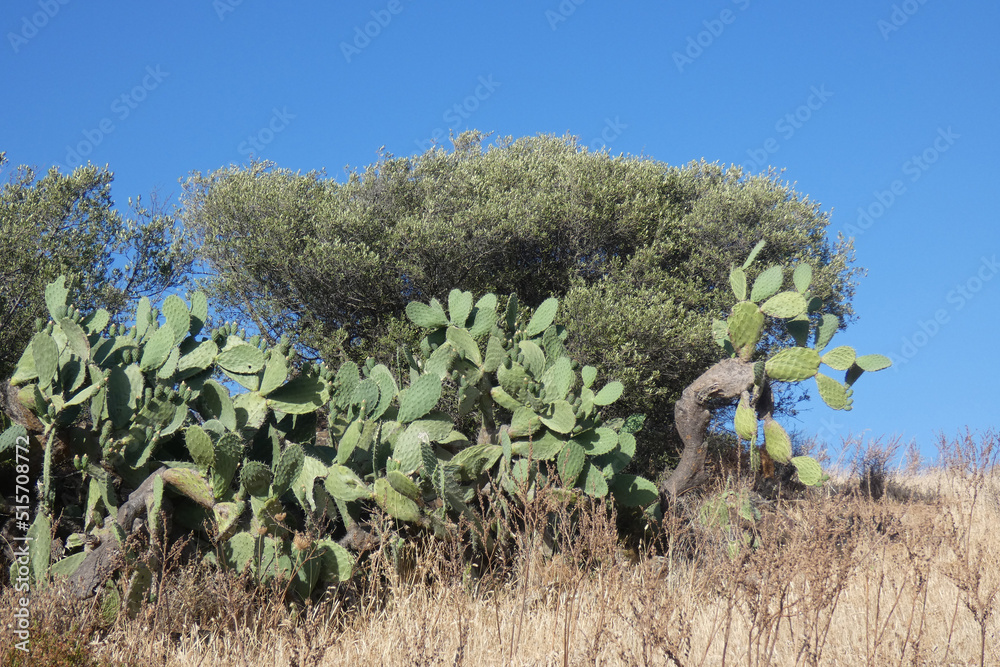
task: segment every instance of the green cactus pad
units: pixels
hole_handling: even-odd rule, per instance
[[[189,331],[191,336],[196,336],[203,328],[207,320],[208,312],[208,301],[206,295],[200,291],[196,291],[190,295],[191,302]]]
[[[87,334],[82,327],[73,320],[67,317],[64,317],[59,320],[59,327],[66,336],[68,346],[72,351],[83,363],[90,359],[90,345]]]
[[[492,335],[488,339],[486,351],[483,364],[483,371],[487,373],[492,373],[497,371],[507,356],[507,352],[498,338]]]
[[[209,368],[214,361],[218,353],[218,348],[214,341],[209,339],[202,342],[192,350],[186,354],[182,355],[178,361],[177,373],[179,378],[183,379],[194,375]]]
[[[812,267],[807,263],[801,262],[796,267],[793,273],[793,283],[796,289],[800,293],[804,293],[808,290],[812,280]]]
[[[508,369],[505,365],[500,365],[497,370],[497,377],[501,386],[505,391],[513,396],[517,395],[523,386],[526,375],[524,367],[517,363],[512,363]]]
[[[327,402],[329,396],[325,381],[318,376],[303,373],[293,378],[289,382],[270,393],[267,398],[268,405],[273,409],[288,414],[306,414],[315,411]]]
[[[541,333],[551,325],[554,319],[558,309],[558,300],[554,297],[550,297],[541,303],[535,311],[530,320],[525,330],[527,336],[533,337]]]
[[[802,315],[786,321],[785,325],[788,332],[795,341],[797,346],[802,347],[807,346],[810,329],[810,322],[807,315]]]
[[[542,423],[554,432],[567,434],[572,431],[576,424],[576,416],[573,408],[569,403],[564,400],[559,400],[549,404],[549,411],[538,416]]]
[[[415,324],[420,327],[430,329],[447,326],[450,321],[440,305],[436,300],[430,305],[418,302],[412,302],[407,305],[405,311],[408,318]],[[436,309],[433,305],[437,305]]]
[[[586,454],[581,446],[572,440],[570,440],[558,455],[556,460],[558,473],[563,484],[566,488],[572,488],[575,484],[583,468],[586,461]]]
[[[601,470],[588,461],[581,472],[578,484],[581,486],[586,494],[592,497],[599,498],[607,496],[609,490],[606,478]]]
[[[68,289],[65,284],[65,276],[59,276],[56,280],[48,284],[45,289],[44,296],[45,302],[51,317],[53,321],[57,321],[66,314],[65,312],[67,303]]]
[[[146,371],[158,369],[167,359],[175,345],[173,331],[168,327],[165,326],[155,330],[144,345],[142,354],[139,366],[141,370]]]
[[[88,334],[102,333],[110,321],[110,313],[102,308],[93,311],[82,320],[81,324]]]
[[[216,523],[217,539],[223,541],[230,539],[235,532],[241,515],[246,506],[243,502],[221,502],[215,504],[212,509],[214,518]]]
[[[211,437],[199,425],[192,425],[185,430],[185,443],[189,453],[198,468],[203,474],[207,474],[208,469],[214,464],[215,458],[214,448]]]
[[[250,495],[258,497],[265,497],[268,493],[273,477],[273,475],[269,467],[257,461],[248,461],[244,463],[241,471],[240,480],[241,485]]]
[[[791,457],[791,462],[796,468],[800,482],[805,485],[810,486],[821,486],[825,479],[820,464],[813,458],[806,456]]]
[[[339,583],[348,581],[352,575],[355,562],[349,551],[329,538],[316,539],[315,545],[319,551],[320,565],[319,579],[328,583]]]
[[[816,330],[816,338],[814,346],[816,350],[821,352],[828,344],[839,327],[839,321],[836,316],[829,314],[824,314],[821,321]]]
[[[216,363],[223,369],[235,374],[245,375],[258,373],[264,366],[265,362],[263,354],[257,347],[242,342],[238,342],[231,345],[227,343],[226,348],[221,351],[216,358]]]
[[[289,444],[281,454],[274,466],[274,479],[272,485],[274,496],[280,496],[288,489],[300,472],[304,462],[304,452],[299,444]]]
[[[850,411],[853,403],[851,396],[854,391],[831,378],[818,372],[815,377],[819,394],[826,404],[832,409]]]
[[[858,367],[867,372],[875,372],[890,367],[892,363],[888,357],[880,354],[869,354],[857,357],[855,361]]]
[[[481,366],[483,363],[479,347],[471,335],[466,329],[449,326],[446,332],[446,336],[449,343],[458,351],[462,354],[464,358],[477,366]]]
[[[32,347],[30,343],[22,353],[14,373],[10,380],[11,385],[18,386],[37,379],[37,374]]]
[[[639,476],[627,474],[617,474],[610,484],[610,490],[616,501],[621,505],[627,507],[647,507],[657,502],[659,495],[657,487],[653,482]]]
[[[590,388],[595,380],[597,375],[597,368],[588,365],[583,367],[581,370],[581,375],[583,386],[587,388]]]
[[[190,315],[188,307],[181,298],[175,295],[170,295],[164,301],[161,308],[166,320],[166,326],[173,331],[174,337],[174,344],[177,345],[181,343],[187,335],[190,325]]]
[[[456,467],[461,480],[465,482],[472,482],[479,478],[483,473],[492,468],[502,455],[503,451],[501,445],[484,444],[482,445],[473,445],[462,450],[451,459],[450,463]]]
[[[727,320],[729,339],[736,350],[742,350],[747,347],[754,348],[760,338],[764,323],[764,315],[754,303],[746,301],[734,304],[730,316]]]
[[[498,316],[497,311],[497,298],[495,294],[487,293],[476,302],[473,312],[473,322],[468,328],[470,334],[474,338],[478,340],[492,331],[496,324]]]
[[[371,497],[372,491],[351,468],[341,465],[335,464],[330,466],[324,484],[325,489],[332,497],[345,502],[350,502]]]
[[[208,380],[204,384],[198,400],[203,415],[207,418],[215,419],[222,423],[229,431],[237,431],[237,423],[235,409],[227,389],[215,380]]]
[[[512,443],[511,448],[512,454],[523,457],[529,457],[533,460],[549,460],[557,456],[565,446],[566,439],[546,430],[543,434],[530,440],[523,440]]]
[[[284,383],[287,377],[288,371],[286,357],[277,350],[272,348],[270,356],[265,363],[264,372],[261,378],[259,392],[262,396],[266,396]]]
[[[598,428],[585,431],[574,437],[573,441],[577,442],[589,456],[598,456],[611,451],[619,444],[619,434],[609,428],[603,427]]]
[[[399,405],[397,420],[404,423],[419,419],[435,408],[441,396],[442,390],[441,380],[436,375],[428,373],[421,376],[406,389],[400,392]]]
[[[594,405],[605,406],[612,404],[622,395],[624,388],[623,384],[617,381],[613,381],[605,385],[595,396],[593,401]]]
[[[519,343],[520,352],[524,355],[523,365],[527,372],[539,379],[545,370],[546,364],[545,355],[541,348],[534,342],[529,340],[524,340]]]
[[[787,433],[779,423],[766,416],[764,422],[765,446],[767,451],[772,459],[780,463],[787,463],[791,457],[792,451],[791,442]]]
[[[511,421],[509,432],[511,437],[521,437],[531,435],[543,426],[540,419],[534,411],[527,407],[521,407],[514,411]]]
[[[758,422],[757,417],[754,411],[750,406],[746,397],[744,395],[740,400],[735,413],[734,425],[737,435],[744,440],[749,440],[757,433],[758,427]]]
[[[203,507],[210,509],[214,506],[214,497],[211,488],[206,480],[197,471],[186,468],[169,468],[162,473],[163,480],[178,492],[194,501]]]
[[[386,477],[393,489],[410,499],[414,501],[421,501],[421,496],[420,489],[412,479],[402,472],[393,470],[387,472]]]
[[[387,478],[381,477],[374,482],[374,496],[377,503],[386,513],[396,519],[407,522],[417,522],[420,518],[420,509],[414,501],[395,490]]]
[[[807,309],[807,304],[805,299],[800,293],[792,291],[785,291],[774,295],[760,306],[760,310],[765,314],[769,316],[784,319],[789,319],[804,315]]]
[[[780,289],[784,279],[783,267],[779,266],[772,266],[760,274],[755,281],[751,290],[750,301],[754,303],[758,303],[770,297]]]
[[[370,419],[377,419],[383,415],[388,408],[398,392],[398,389],[394,378],[386,366],[380,364],[373,367],[368,378],[372,380],[379,386],[379,401],[377,407],[374,408],[370,415]]]
[[[142,297],[139,301],[136,308],[135,325],[135,340],[141,340],[144,338],[152,320],[152,307],[150,301],[147,297]]]
[[[833,369],[840,371],[846,371],[855,363],[856,355],[854,348],[849,346],[839,346],[822,355],[822,362]]]
[[[491,391],[491,395],[494,401],[501,407],[512,412],[524,406],[516,399],[511,396],[501,387],[494,387]]]
[[[730,270],[729,279],[730,285],[737,301],[743,301],[746,299],[747,279],[745,272],[742,268],[735,267]]]
[[[221,498],[228,490],[242,456],[243,445],[241,439],[235,433],[225,433],[215,444],[215,448],[213,472],[213,491],[217,499]]]
[[[790,382],[796,382],[804,380],[815,375],[820,363],[819,353],[814,349],[799,347],[783,349],[765,362],[765,369],[768,376],[776,380]]]
[[[711,326],[712,338],[715,343],[721,347],[724,347],[729,338],[728,325],[726,321],[717,319],[714,318]]]
[[[464,292],[454,288],[449,294],[448,301],[448,313],[451,324],[457,327],[464,327],[473,307],[473,297],[471,292]]]
[[[575,373],[572,367],[572,362],[569,357],[561,356],[543,374],[541,380],[544,387],[544,396],[546,401],[564,400],[575,381]]]
[[[764,248],[766,244],[764,240],[760,240],[753,248],[742,266],[744,270],[748,269],[753,262],[756,258],[760,251]]]
[[[59,350],[55,340],[48,334],[41,332],[34,335],[31,343],[31,347],[38,383],[41,388],[48,388],[55,379],[58,373]]]
[[[450,434],[452,426],[451,421],[441,420],[418,420],[408,425],[405,431],[397,437],[393,451],[393,457],[398,460],[402,471],[408,473],[418,470],[423,463],[423,448],[431,443],[444,439]]]

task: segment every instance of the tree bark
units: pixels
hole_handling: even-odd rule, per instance
[[[77,598],[84,599],[91,596],[117,568],[120,564],[121,547],[114,536],[109,535],[103,542],[88,555],[69,578],[70,589]],[[153,473],[136,489],[129,496],[128,500],[118,508],[116,522],[124,531],[127,537],[133,532],[135,522],[147,513],[147,501],[152,495],[154,479],[161,475],[168,468],[162,467]]]
[[[704,483],[708,477],[705,467],[707,449],[704,440],[711,415],[710,408],[733,402],[745,392],[752,389],[754,382],[753,363],[732,357],[716,363],[683,391],[681,399],[675,404],[675,424],[685,446],[676,469],[659,486],[661,507],[665,508],[678,496]]]

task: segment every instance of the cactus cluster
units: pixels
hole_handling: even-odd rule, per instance
[[[756,360],[753,395],[745,394],[737,405],[733,426],[739,438],[750,442],[752,464],[756,470],[761,462],[761,451],[756,449],[759,421],[763,420],[764,450],[772,461],[794,464],[800,481],[807,485],[820,485],[826,478],[816,460],[807,456],[793,456],[790,438],[782,426],[773,419],[769,405],[759,404],[770,381],[799,382],[814,377],[819,395],[830,408],[849,411],[852,406],[852,386],[864,371],[879,371],[892,364],[887,357],[877,354],[858,356],[852,347],[840,346],[823,353],[839,326],[839,319],[833,315],[820,313],[824,301],[811,293],[812,269],[807,262],[799,262],[791,272],[792,288],[781,292],[790,269],[778,265],[769,267],[756,276],[747,298],[747,271],[765,245],[762,240],[754,248],[742,266],[731,268],[729,281],[737,301],[726,320],[713,320],[712,332],[716,342],[732,356],[747,362],[753,361],[765,328],[765,316],[784,320],[786,331],[796,344],[773,354],[765,360]],[[842,383],[819,371],[821,364],[846,373]],[[811,328],[814,332],[812,347],[808,346]]]
[[[188,301],[169,295],[158,312],[146,298],[138,303],[133,326],[113,324],[106,310],[85,315],[67,303],[71,289],[60,279],[45,291],[50,314],[23,353],[13,378],[21,403],[44,424],[45,460],[40,489],[41,509],[31,533],[36,540],[33,569],[39,582],[54,574],[72,575],[91,551],[87,545],[111,539],[124,545],[127,537],[114,519],[121,503],[113,480],[120,478],[132,489],[152,478],[152,494],[147,500],[149,534],[166,538],[162,512],[167,497],[171,499],[173,525],[201,531],[213,548],[204,556],[222,566],[251,569],[259,579],[288,578],[303,597],[321,583],[350,578],[355,558],[327,534],[314,533],[327,516],[348,530],[380,509],[408,529],[446,534],[462,516],[479,526],[473,500],[491,479],[496,492],[533,494],[542,484],[564,490],[566,497],[611,495],[623,505],[647,507],[656,502],[655,486],[647,480],[620,472],[633,456],[640,417],[605,424],[599,411],[622,395],[620,382],[595,387],[596,369],[576,364],[564,351],[565,330],[553,324],[559,303],[551,298],[529,313],[511,295],[502,314],[493,293],[474,301],[472,293],[452,290],[446,309],[437,301],[410,304],[405,311],[414,324],[428,329],[417,351],[400,351],[410,374],[404,384],[384,364],[344,362],[336,371],[321,364],[296,364],[288,344],[269,345],[228,323],[207,331],[208,301],[199,291]],[[74,466],[84,480],[85,497],[80,499],[83,530],[65,540],[70,554],[49,568],[48,539],[56,507],[51,481],[53,440],[57,430],[81,422],[91,436],[72,440]],[[121,604],[132,604],[148,590],[150,579],[138,564],[122,587]],[[317,412],[327,412],[331,445],[316,444]],[[466,434],[459,425],[476,416],[479,434]],[[450,415],[441,404],[444,396],[455,396],[458,404]]]

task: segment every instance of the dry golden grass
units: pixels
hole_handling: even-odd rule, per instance
[[[968,436],[942,447],[943,464],[933,470],[895,477],[880,500],[828,489],[794,500],[758,501],[762,520],[738,528],[756,532],[759,546],[730,555],[725,534],[700,520],[698,499],[679,501],[665,521],[663,533],[641,552],[620,545],[614,518],[601,506],[582,513],[573,527],[543,540],[539,530],[546,516],[567,527],[566,510],[536,502],[527,512],[518,544],[472,576],[458,545],[430,541],[417,554],[395,555],[387,543],[371,555],[353,583],[306,607],[284,605],[281,590],[258,590],[242,577],[189,566],[167,572],[159,599],[132,618],[102,619],[97,602],[72,603],[55,588],[33,598],[34,638],[56,638],[86,654],[81,661],[50,664],[237,665],[798,665],[1000,665],[1000,536],[1000,477],[996,466],[1000,445],[995,433],[975,438]],[[0,664],[46,664],[22,661],[7,645]],[[15,599],[8,589],[0,602],[8,619]]]

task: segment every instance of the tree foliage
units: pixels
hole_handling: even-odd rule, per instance
[[[64,175],[54,168],[43,175],[26,166],[19,166],[0,187],[0,377],[8,377],[31,335],[36,318],[47,317],[43,296],[45,285],[61,274],[73,275],[77,290],[76,301],[82,309],[102,306],[117,314],[142,296],[157,296],[183,282],[189,274],[191,254],[184,249],[173,217],[154,206],[147,209],[137,200],[128,218],[116,211],[110,190],[114,175],[107,169],[87,165]],[[7,162],[0,152],[0,168]]]
[[[560,297],[574,357],[625,383],[621,412],[648,414],[639,456],[655,466],[677,447],[671,408],[683,389],[719,356],[710,334],[712,319],[727,311],[730,265],[739,265],[761,237],[769,244],[758,260],[764,266],[782,261],[807,260],[814,266],[813,291],[842,322],[850,321],[855,277],[849,242],[831,243],[825,235],[828,217],[774,174],[753,176],[702,161],[675,168],[651,159],[590,152],[571,139],[548,136],[501,140],[487,147],[478,132],[458,136],[453,151],[435,149],[413,157],[386,156],[339,182],[321,173],[298,174],[263,163],[193,174],[185,184],[184,219],[213,275],[209,287],[219,300],[233,305],[230,314],[274,339],[288,333],[312,353],[329,360],[393,359],[399,344],[412,344],[417,336],[403,314],[409,300],[445,299],[450,289],[519,294],[525,306],[534,307],[553,294]],[[784,332],[770,331],[768,341]]]

